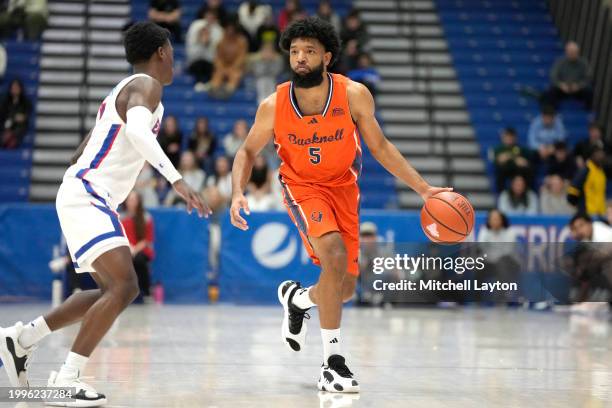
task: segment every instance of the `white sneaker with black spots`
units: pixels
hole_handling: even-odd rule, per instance
[[[321,372],[317,385],[319,390],[323,391],[341,393],[358,393],[360,389],[358,382],[353,378],[353,374],[347,367],[343,356],[335,354],[330,356],[328,359],[327,365],[322,365]]]

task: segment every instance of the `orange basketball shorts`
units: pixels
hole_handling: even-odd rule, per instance
[[[359,266],[358,262],[359,250],[359,208],[360,194],[357,184],[337,187],[330,187],[296,184],[288,184],[281,181],[284,198],[284,203],[291,218],[298,229],[304,245],[315,265],[320,265],[320,261],[315,252],[308,237],[319,237],[330,232],[339,232],[343,240],[347,254],[347,269],[348,273],[355,276],[359,275]]]

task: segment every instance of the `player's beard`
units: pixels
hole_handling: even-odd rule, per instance
[[[299,74],[292,69],[292,81],[295,87],[304,88],[311,88],[320,85],[323,81],[324,65],[322,61],[319,66],[308,72],[304,74]]]

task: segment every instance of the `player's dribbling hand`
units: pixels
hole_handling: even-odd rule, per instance
[[[248,225],[246,221],[240,214],[240,210],[242,209],[246,215],[250,215],[250,211],[248,206],[248,202],[246,198],[243,194],[236,194],[232,199],[230,210],[231,223],[236,227],[244,231],[248,229]]]
[[[453,187],[436,187],[430,186],[421,194],[420,194],[423,200],[425,201],[432,196],[441,192],[449,191],[453,191]]]
[[[186,202],[187,207],[187,211],[190,215],[193,209],[197,210],[199,217],[208,217],[212,212],[206,203],[205,203],[200,194],[195,191],[190,187],[181,179],[174,183],[173,187],[177,194]]]

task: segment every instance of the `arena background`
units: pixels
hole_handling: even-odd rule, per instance
[[[366,31],[344,33],[355,45],[347,47],[334,70],[366,81],[375,92],[378,117],[385,134],[432,185],[452,186],[471,201],[478,214],[472,240],[478,240],[489,210],[496,208],[499,196],[493,150],[500,144],[500,132],[509,126],[516,129],[519,145],[526,146],[531,121],[540,114],[538,96],[550,87],[549,73],[556,59],[563,56],[565,41],[576,41],[592,70],[593,105],[588,111],[580,101],[563,100],[558,113],[565,126],[568,152],[589,135],[589,124],[596,121],[603,129],[602,144],[612,146],[612,26],[609,0],[335,0],[330,3],[342,26],[353,9]],[[17,147],[0,149],[0,315],[5,326],[19,307],[38,308],[32,303],[49,304],[61,280],[65,297],[74,283],[61,263],[66,253],[53,203],[60,181],[75,149],[94,122],[99,104],[117,82],[130,74],[121,42],[123,30],[130,22],[147,19],[150,2],[113,0],[89,1],[48,0],[45,29],[39,38],[31,38],[23,27],[7,31],[1,43],[6,55],[6,68],[0,84],[3,96],[14,78],[21,80],[32,107],[25,136]],[[147,210],[154,222],[154,259],[150,264],[152,290],[161,290],[152,295],[158,303],[196,305],[194,310],[207,310],[210,304],[274,305],[278,282],[292,277],[306,283],[315,282],[318,270],[309,263],[296,230],[282,207],[274,175],[276,162],[270,154],[265,163],[270,175],[263,189],[269,208],[249,215],[250,231],[242,232],[231,226],[226,210],[220,209],[210,221],[192,216],[166,198],[167,186],[151,173],[139,186],[142,195],[149,198]],[[218,147],[198,163],[205,175],[198,187],[206,194],[220,193],[214,170],[219,156],[231,157],[231,135],[237,120],[252,123],[257,106],[257,76],[247,70],[236,92],[228,98],[216,98],[190,75],[185,39],[203,1],[180,0],[182,41],[174,41],[176,76],[173,84],[164,90],[165,117],[175,116],[179,132],[162,131],[168,139],[178,140],[181,153],[194,149],[191,138],[197,118],[206,117]],[[380,242],[426,242],[419,221],[420,198],[385,171],[365,150],[361,183],[363,221],[374,222]],[[551,215],[538,209],[535,213],[508,215],[517,240],[525,242],[555,242],[571,240],[568,223],[573,212]],[[610,365],[603,362],[599,370],[587,364],[587,376],[599,371],[606,379],[579,387],[585,394],[576,396],[574,405],[545,393],[561,406],[607,406],[610,402]],[[565,332],[565,323],[548,327],[545,320],[560,321],[549,304],[535,326],[529,314],[511,317],[523,328],[538,329],[540,323],[552,338],[557,329]],[[533,191],[540,195],[547,176],[547,164],[533,161]],[[604,332],[590,345],[608,354],[609,324],[604,320]],[[302,16],[316,13],[319,0],[301,0]],[[284,0],[261,2],[271,6],[275,25],[285,5]],[[430,304],[427,319],[447,319],[446,311]],[[237,11],[242,1],[226,0],[221,2],[229,14]],[[360,54],[370,55],[372,66],[360,65]],[[275,77],[279,82],[287,79],[286,67]],[[594,362],[597,352],[586,346],[585,351]],[[530,399],[515,398],[518,407]],[[464,321],[472,322],[478,318],[467,316]],[[571,360],[577,357],[564,348]],[[569,185],[574,174],[566,176]]]

